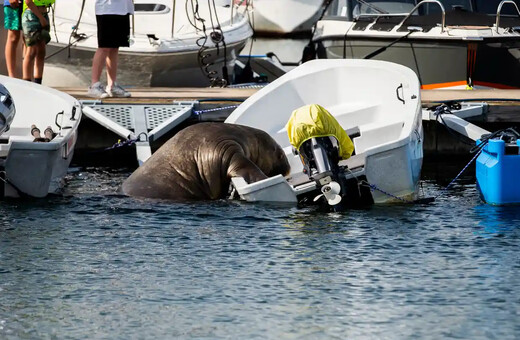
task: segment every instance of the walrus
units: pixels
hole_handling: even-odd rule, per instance
[[[259,129],[241,125],[222,123],[199,123],[190,126],[180,131],[162,146],[122,184],[122,192],[127,195],[136,197],[181,200],[209,200],[225,198],[228,192],[231,177],[242,176],[249,184],[278,174],[287,175],[291,169],[283,150],[270,135]]]

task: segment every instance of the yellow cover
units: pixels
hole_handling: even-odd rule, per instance
[[[348,159],[354,150],[354,146],[349,136],[334,117],[322,106],[315,104],[311,104],[299,108],[293,111],[291,116],[286,126],[290,143],[298,150],[302,144],[310,138],[319,137],[333,136],[339,141],[339,155],[340,159]]]

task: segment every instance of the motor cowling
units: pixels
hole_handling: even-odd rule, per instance
[[[14,118],[16,111],[14,102],[12,97],[10,93],[4,85],[0,84],[0,134],[1,134],[9,130],[11,124]]]

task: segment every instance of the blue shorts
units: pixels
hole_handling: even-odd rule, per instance
[[[13,8],[9,6],[4,6],[4,28],[7,30],[12,30],[17,31],[22,30],[21,20],[22,12],[22,5],[17,8]]]

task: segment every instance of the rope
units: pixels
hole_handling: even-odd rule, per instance
[[[373,191],[378,191],[388,196],[403,202],[409,204],[415,202],[412,200],[407,200],[405,199],[392,194],[380,188],[379,188],[375,185],[371,184],[364,180],[360,182],[364,185],[368,187]]]
[[[137,137],[132,139],[128,139],[124,141],[118,140],[116,143],[109,147],[89,152],[90,153],[98,153],[120,148],[124,147],[131,146],[140,141],[140,136],[144,135],[146,143],[147,142],[149,141],[148,136],[145,132],[141,132]]]
[[[213,112],[225,110],[230,109],[234,109],[238,107],[238,105],[230,105],[232,106],[228,106],[216,108],[201,110],[195,110],[192,112],[196,115],[204,114],[205,113],[209,112]]]
[[[455,183],[462,174],[478,157],[482,152],[483,150],[483,146],[468,163],[447,186],[443,189],[442,193],[438,195],[438,196],[442,195],[445,191],[449,189],[453,183]],[[487,144],[487,141],[486,143],[483,144]]]

